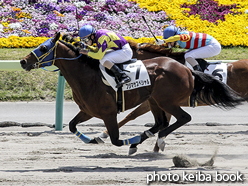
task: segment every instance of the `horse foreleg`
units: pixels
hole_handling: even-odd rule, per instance
[[[92,118],[93,117],[87,114],[82,111],[80,111],[69,123],[69,130],[81,139],[83,142],[88,143],[94,143],[94,138],[93,140],[79,131],[77,130],[76,126],[77,124],[88,120]]]
[[[118,123],[118,128],[120,128],[128,122],[135,119],[140,116],[150,111],[150,107],[148,101],[146,101],[144,102],[134,110],[130,113],[122,120]],[[106,130],[102,132],[99,136],[99,137],[103,138],[107,138],[109,134],[108,135],[108,130]]]
[[[132,138],[128,139],[122,140],[119,139],[119,129],[117,123],[116,115],[114,116],[110,114],[108,118],[103,119],[106,127],[109,133],[110,138],[113,145],[120,146],[126,145],[139,143],[141,139],[141,137],[140,136],[136,136]]]
[[[130,146],[129,153],[129,155],[134,154],[137,150],[137,145],[140,144],[148,138],[153,137],[155,133],[156,133],[160,130],[161,130],[166,127],[167,127],[169,123],[168,122],[165,112],[160,108],[159,108],[157,104],[153,99],[149,99],[149,108],[151,108],[151,110],[154,116],[155,120],[155,125],[148,130],[149,131],[145,131],[139,136],[141,136],[141,140],[138,144],[134,144]]]

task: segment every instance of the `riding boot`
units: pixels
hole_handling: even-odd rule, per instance
[[[117,83],[116,88],[118,88],[122,86],[124,86],[122,85],[131,81],[131,78],[124,73],[118,66],[114,65],[113,65],[110,70],[114,73],[116,80]]]
[[[203,72],[203,71],[200,66],[199,63],[197,66],[196,64],[193,68],[194,70]]]

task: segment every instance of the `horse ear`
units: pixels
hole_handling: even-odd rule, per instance
[[[53,44],[54,43],[59,40],[60,36],[60,32],[56,32],[53,39],[52,40]]]

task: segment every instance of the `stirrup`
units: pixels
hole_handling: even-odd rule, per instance
[[[119,80],[116,86],[116,88],[119,88],[123,86],[123,84],[125,84],[131,81],[131,78],[127,76],[128,77],[126,77],[120,81]]]

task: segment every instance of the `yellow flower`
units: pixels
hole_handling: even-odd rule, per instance
[[[22,37],[14,36],[10,36],[7,38],[0,38],[0,48],[30,48],[37,47],[48,39],[50,38],[44,37]]]

